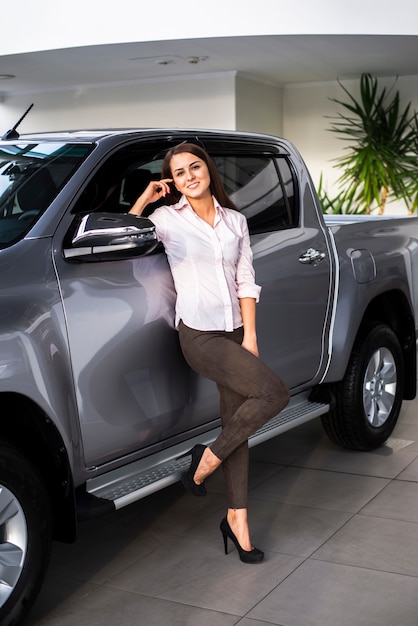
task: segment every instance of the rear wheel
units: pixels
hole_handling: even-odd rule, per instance
[[[51,545],[51,529],[49,504],[45,489],[35,470],[17,450],[5,444],[0,444],[0,623],[4,626],[15,626],[19,624],[32,605],[42,584],[49,560]]]
[[[344,379],[335,385],[335,404],[328,414],[321,418],[325,431],[332,440],[344,447],[359,450],[369,450],[381,446],[392,433],[398,419],[402,403],[404,383],[404,373],[402,351],[397,337],[389,327],[381,323],[366,325],[360,332],[353,349]]]

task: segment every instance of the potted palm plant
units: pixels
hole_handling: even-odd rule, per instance
[[[418,145],[418,127],[417,114],[411,111],[411,103],[401,108],[399,91],[393,92],[393,86],[389,89],[379,89],[378,80],[369,74],[362,74],[360,82],[360,96],[358,100],[340,82],[339,84],[349,99],[345,101],[335,98],[330,99],[342,106],[344,110],[331,118],[333,122],[330,130],[349,142],[344,155],[336,159],[336,167],[342,169],[342,174],[338,180],[343,189],[340,193],[338,205],[349,206],[352,213],[354,204],[356,213],[370,213],[373,208],[377,208],[379,214],[383,214],[389,196],[404,200],[410,211],[417,207],[418,201],[418,185],[417,181],[418,165],[417,149]]]

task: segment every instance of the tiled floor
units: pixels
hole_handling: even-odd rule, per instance
[[[35,626],[186,626],[258,626],[271,624],[287,626],[418,626],[418,405],[417,401],[405,403],[398,425],[386,446],[372,453],[360,453],[339,449],[328,441],[317,420],[252,450],[250,520],[254,544],[267,551],[265,561],[258,565],[241,564],[233,547],[225,557],[219,527],[225,505],[221,471],[207,481],[209,493],[207,498],[195,498],[177,485],[113,514],[81,526],[77,543],[73,545],[55,544],[50,568],[42,591],[26,623]]]

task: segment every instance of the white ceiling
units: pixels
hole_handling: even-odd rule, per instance
[[[16,78],[9,80],[0,80],[0,95],[4,98],[17,94],[105,84],[114,84],[147,80],[172,80],[179,76],[214,74],[222,72],[237,72],[253,78],[279,85],[299,83],[333,81],[340,79],[357,79],[362,73],[366,72],[378,77],[393,76],[418,76],[418,36],[342,35],[276,36],[231,37],[104,45],[45,51],[7,56],[0,56],[0,74],[13,74]],[[199,60],[194,64],[190,59]]]

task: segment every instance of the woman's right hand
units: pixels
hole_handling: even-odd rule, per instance
[[[129,212],[137,215],[141,215],[146,206],[151,203],[155,202],[170,193],[170,187],[169,185],[172,181],[172,179],[163,179],[159,181],[151,181],[147,186],[143,193],[139,196],[135,203],[132,207]]]
[[[170,193],[170,188],[169,183],[171,183],[173,179],[163,179],[159,181],[151,181],[141,196],[146,198],[149,204],[156,201]]]

